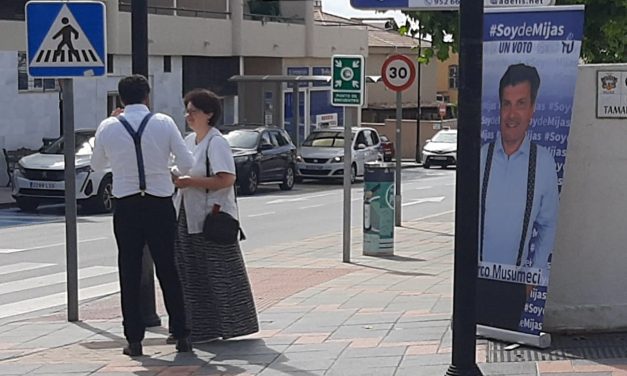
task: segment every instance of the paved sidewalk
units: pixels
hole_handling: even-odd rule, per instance
[[[145,357],[131,359],[121,354],[123,339],[117,295],[83,304],[81,310],[82,323],[66,323],[62,312],[34,319],[14,322],[0,327],[0,375],[97,375],[101,376],[146,375],[374,375],[379,376],[428,375],[445,375],[451,356],[451,340],[453,213],[404,224],[396,230],[395,256],[384,258],[361,256],[361,231],[353,229],[352,264],[341,263],[341,234],[337,233],[266,248],[254,248],[254,240],[244,241],[243,246],[259,310],[260,332],[249,337],[195,346],[194,354],[177,354],[173,346],[165,344],[166,328],[150,330],[144,343]],[[603,364],[583,360],[501,363],[487,363],[487,340],[478,340],[477,360],[485,375],[627,375],[627,360],[608,361]]]

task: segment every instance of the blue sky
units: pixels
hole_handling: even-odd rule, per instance
[[[405,17],[402,15],[400,11],[388,11],[385,13],[376,13],[373,11],[358,10],[351,7],[350,0],[322,0],[322,8],[325,12],[349,18],[352,17],[371,17],[386,18],[392,16],[397,20],[397,23],[404,24]]]

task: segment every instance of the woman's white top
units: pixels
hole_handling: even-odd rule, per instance
[[[238,215],[233,185],[222,189],[208,191],[204,188],[191,187],[179,189],[174,199],[174,203],[178,219],[182,199],[184,204],[188,230],[189,234],[201,233],[205,217],[211,210],[214,204],[220,205],[220,210],[225,212],[237,219]],[[189,176],[206,176],[206,161],[208,156],[211,176],[223,171],[236,176],[235,165],[231,148],[227,141],[222,135],[218,129],[212,127],[206,136],[196,145],[196,133],[190,134],[185,138],[185,142],[193,155],[194,160]]]

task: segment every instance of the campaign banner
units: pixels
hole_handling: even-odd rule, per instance
[[[558,216],[559,194],[564,182],[563,178],[583,30],[584,6],[565,6],[530,9],[486,9],[484,20],[482,114],[482,147],[481,151],[479,260],[477,287],[477,323],[482,325],[535,335],[543,331],[544,312]]]

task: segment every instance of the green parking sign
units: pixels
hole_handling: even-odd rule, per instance
[[[364,62],[363,56],[359,55],[332,55],[332,105],[337,106],[362,106],[363,104],[365,75]]]

